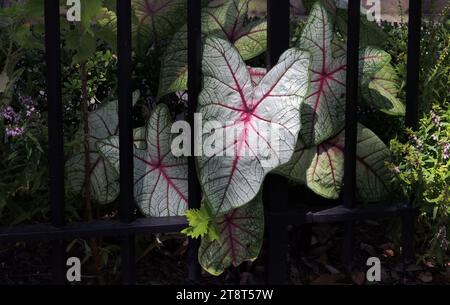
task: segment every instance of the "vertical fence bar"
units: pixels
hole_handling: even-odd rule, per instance
[[[63,126],[62,101],[61,89],[60,34],[59,0],[47,0],[45,3],[45,38],[46,54],[47,76],[48,127],[49,159],[50,189],[51,221],[53,226],[57,227],[61,227],[65,225],[64,208],[64,149]],[[63,241],[56,241],[52,243],[52,271],[53,279],[56,284],[60,284],[64,283],[65,249]]]
[[[422,0],[409,0],[409,13],[408,36],[408,49],[407,72],[407,82],[406,101],[407,105],[406,110],[405,122],[407,126],[414,129],[417,128],[419,112],[419,88],[420,66],[419,64],[420,58],[421,22],[422,10]]]
[[[268,54],[267,63],[269,69],[276,65],[281,55],[289,48],[290,34],[290,7],[289,0],[267,0],[267,11],[268,31],[267,35],[268,43]]]
[[[344,181],[343,198],[344,206],[348,208],[353,208],[355,204],[356,180],[356,165],[357,133],[357,112],[359,73],[359,44],[360,22],[360,0],[348,1],[347,58],[346,85],[346,101],[345,124]],[[343,264],[348,271],[352,269],[353,251],[354,225],[351,221],[344,224],[344,238],[342,252],[342,258]]]
[[[266,206],[266,221],[267,233],[267,249],[268,257],[266,262],[267,266],[267,281],[271,284],[281,284],[286,282],[288,273],[288,265],[287,261],[288,249],[288,227],[281,217],[270,218],[270,213],[275,213],[280,214],[285,211],[288,203],[288,198],[286,181],[282,178],[278,176],[269,176],[266,181],[267,191],[265,196]],[[268,36],[268,44],[267,65],[269,69],[276,65],[282,53],[289,48],[290,34],[290,5],[289,0],[267,0]]]
[[[422,0],[410,0],[409,5],[408,45],[407,79],[406,104],[407,102],[405,121],[406,126],[415,129],[418,127],[419,108],[419,92],[420,70],[420,50],[421,30]],[[411,198],[409,202],[408,201],[409,208],[403,216],[402,239],[403,237],[403,257],[406,263],[414,258],[414,223],[413,202],[414,198]]]
[[[188,159],[188,202],[189,208],[199,208],[201,199],[201,191],[197,176],[195,163],[194,148],[195,143],[194,117],[197,107],[199,94],[201,86],[201,0],[188,0],[188,94],[189,98],[188,105],[188,121],[191,127],[191,155]],[[188,253],[188,276],[189,280],[195,282],[199,280],[201,272],[200,266],[198,262],[198,256],[199,240],[190,239]]]
[[[120,221],[128,223],[134,220],[134,206],[133,189],[134,185],[133,170],[133,163],[132,102],[131,84],[132,66],[131,51],[132,53],[131,18],[131,0],[117,0],[117,25],[118,79],[119,122],[120,167]],[[127,236],[122,238],[121,245],[122,275],[122,280],[124,284],[133,284],[135,280],[134,236]]]

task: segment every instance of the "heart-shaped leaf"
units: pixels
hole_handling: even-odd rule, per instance
[[[187,37],[187,26],[182,26],[180,30],[176,33],[174,35],[164,54],[162,61],[159,82],[158,96],[160,97],[173,92],[183,91],[187,89],[188,68],[187,61],[188,44]]]
[[[105,161],[102,155],[98,153],[96,146],[96,142],[118,134],[118,100],[103,103],[96,111],[90,112],[88,116],[89,136],[90,177],[91,183],[92,196],[94,200],[102,204],[110,203],[116,199],[119,191],[118,176],[117,172],[109,163]],[[84,145],[81,145],[74,155],[66,162],[66,168],[69,187],[76,193],[83,193],[85,186],[85,150]],[[133,93],[133,104],[135,104],[139,98],[139,92]],[[83,134],[80,130],[77,134]]]
[[[238,266],[245,261],[250,261],[256,259],[260,252],[262,245],[264,229],[264,221],[263,204],[259,195],[257,198],[244,206],[233,210],[226,214],[217,218],[216,223],[218,235],[218,239],[213,241],[207,238],[202,239],[199,251],[199,261],[202,267],[208,272],[213,275],[220,275],[227,268],[231,266]]]
[[[254,86],[248,69],[236,49],[227,41],[216,38],[208,38],[205,42],[203,57],[203,90],[200,94],[198,112],[202,114],[204,130],[208,128],[207,125],[215,122],[221,126],[212,134],[203,134],[203,146],[208,144],[211,136],[217,135],[224,140],[211,155],[204,154],[197,158],[200,181],[214,215],[226,213],[247,203],[256,196],[267,173],[279,165],[288,161],[292,155],[300,126],[299,109],[308,89],[309,80],[308,67],[310,63],[309,54],[295,49],[290,49],[282,55],[278,64],[264,76],[258,85]]]
[[[308,147],[314,146],[333,136],[343,128],[344,124],[346,92],[346,51],[334,40],[333,21],[327,10],[317,2],[313,7],[306,25],[304,29],[298,46],[311,52],[312,58],[312,64],[310,70],[312,76],[310,93],[301,109],[301,119],[302,125],[300,136],[303,143]],[[360,73],[362,81],[373,75],[390,61],[390,56],[386,52],[370,47],[360,49]]]
[[[205,7],[202,11],[202,33],[205,35],[226,39],[235,45],[242,57],[246,60],[253,58],[263,53],[267,46],[267,24],[265,20],[255,20],[246,24],[249,0],[229,0],[217,6],[213,7]],[[175,34],[165,52],[162,63],[158,96],[160,97],[170,93],[186,90],[187,84],[187,26],[185,25]]]
[[[279,167],[276,172],[282,174],[297,182],[306,184],[312,190],[316,193],[326,198],[333,199],[338,199],[342,187],[344,171],[344,164],[345,134],[343,130],[337,136],[325,141],[319,145],[311,148],[305,148],[298,142],[296,151],[290,162]],[[389,160],[390,154],[389,150],[386,146],[372,131],[360,124],[358,124],[358,131],[356,167],[357,175],[356,179],[357,193],[358,198],[364,202],[375,202],[386,198],[389,193],[391,176],[385,162]]]
[[[147,36],[159,39],[168,37],[177,31],[180,27],[180,26],[186,22],[187,2],[186,0],[133,0],[132,3],[135,14],[138,20],[137,30],[139,31],[141,37]]]
[[[118,134],[118,103],[116,99],[100,106],[96,111],[89,113],[88,120],[89,124],[89,139],[90,175],[92,196],[95,201],[105,204],[114,201],[118,195],[119,189],[117,172],[112,168],[96,150],[95,145],[98,140],[105,139],[111,136]],[[83,193],[85,186],[85,149],[83,144],[77,153],[74,154],[66,163],[68,183],[72,190],[77,193]]]
[[[367,104],[389,115],[401,116],[405,115],[405,105],[398,97],[399,92],[398,77],[392,65],[388,64],[374,74],[371,78],[367,80],[367,86],[362,86],[362,94],[366,103]]]
[[[163,104],[159,104],[153,111],[146,125],[146,149],[134,148],[134,194],[135,200],[139,208],[144,215],[153,217],[174,216],[184,215],[187,205],[188,192],[187,169],[187,161],[185,157],[178,158],[174,157],[171,151],[172,136],[171,131],[172,122],[170,112],[167,106]],[[97,142],[98,149],[107,160],[118,170],[119,168],[119,138],[116,136]]]

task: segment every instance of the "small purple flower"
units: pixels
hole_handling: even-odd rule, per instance
[[[19,114],[17,114],[11,106],[7,106],[3,108],[2,109],[0,112],[0,116],[5,120],[10,123],[16,123],[18,122],[20,118]]]
[[[446,143],[444,146],[444,149],[443,154],[444,160],[450,159],[450,143]]]
[[[401,172],[400,168],[397,166],[393,168],[393,172],[396,174],[400,174]]]
[[[435,134],[433,134],[432,137],[433,140],[436,141],[438,140],[438,136]]]
[[[438,125],[439,125],[440,119],[440,117],[433,111],[431,111],[431,116],[433,124]]]
[[[179,91],[175,93],[178,99],[178,103],[180,103],[186,106],[187,108],[188,102],[188,92],[186,91]]]
[[[9,137],[16,137],[21,136],[24,132],[25,131],[23,127],[13,126],[9,126],[11,127],[6,127],[6,136]]]
[[[27,106],[34,106],[34,102],[30,96],[19,96],[19,101],[20,101],[22,105]]]
[[[30,117],[34,116],[37,112],[35,107],[33,106],[27,106],[26,109],[26,117]]]

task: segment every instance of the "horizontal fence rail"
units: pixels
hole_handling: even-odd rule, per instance
[[[120,198],[119,220],[102,220],[66,224],[64,210],[64,148],[61,85],[61,47],[59,13],[59,0],[45,0],[45,45],[46,49],[49,144],[50,193],[51,223],[4,228],[0,228],[0,242],[33,241],[52,241],[52,272],[55,283],[65,284],[65,241],[76,238],[119,237],[121,241],[122,283],[135,284],[135,234],[178,232],[187,226],[186,217],[141,218],[135,219],[133,166],[132,113],[132,45],[131,0],[117,0],[118,81],[120,161]],[[353,257],[354,221],[382,217],[402,217],[404,256],[410,259],[413,255],[413,234],[414,212],[412,201],[390,204],[383,203],[369,206],[358,205],[355,198],[356,173],[357,111],[359,71],[358,64],[360,9],[360,0],[351,0],[348,9],[347,76],[347,90],[346,103],[344,184],[342,204],[325,209],[313,211],[309,208],[300,207],[293,208],[288,205],[290,195],[298,201],[303,201],[293,193],[289,193],[285,179],[278,176],[267,177],[264,197],[268,255],[267,262],[268,283],[285,283],[287,279],[288,226],[293,225],[304,226],[313,223],[340,222],[344,224],[345,232],[342,253],[342,262],[350,271]],[[422,1],[411,0],[409,14],[409,33],[408,48],[406,126],[416,128],[418,119],[419,69]],[[188,120],[192,127],[201,85],[201,0],[188,0]],[[268,0],[268,38],[267,67],[274,67],[280,56],[289,46],[290,39],[289,0]],[[194,156],[188,159],[189,208],[198,208],[201,200],[201,192],[197,176]],[[188,253],[188,279],[196,283],[200,276],[200,267],[197,260],[199,241],[190,239]],[[191,135],[194,142],[195,131]]]

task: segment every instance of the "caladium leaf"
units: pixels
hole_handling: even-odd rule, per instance
[[[401,116],[405,115],[405,105],[398,97],[399,92],[398,77],[392,65],[388,64],[374,74],[371,78],[366,81],[367,85],[363,86],[362,90],[362,94],[367,104],[389,115]]]
[[[346,51],[334,41],[333,21],[328,12],[321,4],[315,4],[299,41],[299,47],[310,51],[312,56],[311,75],[311,88],[310,93],[303,104],[301,110],[301,118],[302,126],[300,136],[303,143],[308,147],[316,145],[335,135],[344,125],[346,90]],[[360,49],[360,77],[362,81],[369,78],[390,61],[390,56],[386,52],[370,47]]]
[[[226,213],[249,202],[256,196],[267,173],[279,165],[288,161],[293,153],[300,126],[299,109],[308,89],[309,80],[308,67],[310,62],[308,53],[295,49],[290,49],[282,55],[278,64],[264,76],[258,85],[254,86],[248,69],[236,49],[227,41],[216,38],[208,38],[205,42],[203,56],[203,90],[200,94],[198,112],[202,114],[204,130],[209,122],[218,122],[221,126],[215,131],[224,138],[223,144],[210,157],[204,154],[197,158],[200,181],[214,215]],[[203,134],[204,145],[209,142],[210,134]]]
[[[146,125],[146,149],[134,148],[134,195],[137,205],[143,214],[147,216],[157,217],[170,216],[179,216],[184,215],[187,205],[188,192],[187,169],[187,161],[185,157],[177,158],[172,155],[171,148],[172,137],[171,130],[172,121],[168,107],[163,104],[159,104],[153,111]],[[105,140],[97,142],[98,149],[107,160],[118,170],[119,168],[119,139],[116,135]]]
[[[159,39],[168,37],[177,31],[186,21],[187,1],[183,0],[133,0],[132,3],[135,14],[138,20],[138,30],[142,36],[152,37]]]
[[[173,37],[164,54],[162,61],[159,83],[158,96],[160,97],[173,92],[183,91],[187,89],[188,68],[187,61],[188,44],[187,37],[187,26],[183,26]]]
[[[117,198],[119,191],[118,176],[117,172],[103,157],[96,149],[96,145],[97,141],[105,139],[111,136],[118,135],[118,100],[103,103],[96,111],[90,112],[88,117],[89,137],[90,177],[91,182],[92,198],[103,205],[111,202]],[[85,186],[85,148],[83,144],[77,151],[66,163],[66,168],[69,187],[76,193],[83,193]],[[139,93],[136,91],[133,95],[133,105],[139,98]],[[81,138],[83,133],[79,131]]]
[[[238,32],[233,36],[231,41],[233,41],[236,48],[242,56],[244,60],[248,60],[253,58],[259,55],[265,51],[267,47],[267,22],[264,20],[255,20],[244,27]]]
[[[260,252],[262,245],[264,229],[264,220],[263,205],[260,196],[256,196],[258,197],[244,206],[233,210],[226,214],[217,218],[216,223],[218,240],[202,239],[199,251],[199,261],[202,267],[208,272],[213,275],[220,275],[227,268],[231,266],[238,266],[245,261],[251,261],[257,258]]]
[[[264,20],[256,20],[246,23],[249,0],[228,0],[220,5],[213,7],[205,7],[202,11],[202,33],[205,35],[226,39],[235,45],[242,57],[246,60],[253,58],[263,53],[267,47],[267,22]],[[186,90],[187,84],[187,26],[185,25],[175,34],[163,57],[162,63],[158,96],[160,97],[170,93]]]
[[[89,113],[88,121],[89,123],[89,140],[90,174],[92,197],[95,201],[104,204],[109,203],[117,198],[119,191],[118,176],[116,172],[95,149],[95,144],[98,140],[106,138],[110,136],[117,135],[118,129],[118,105],[117,100],[108,102],[99,107],[96,111]],[[68,183],[72,190],[77,193],[83,193],[85,186],[85,149],[83,144],[79,151],[70,158],[66,163]]]
[[[135,147],[139,148],[140,149],[145,149],[146,147],[146,128],[144,127],[141,127],[133,129],[133,139]]]
[[[345,134],[343,130],[336,136],[325,141],[319,145],[311,148],[303,148],[301,144],[298,144],[294,155],[290,162],[282,166],[278,169],[277,173],[281,173],[300,183],[304,183],[312,190],[316,193],[326,198],[333,199],[338,199],[342,187],[344,171],[344,164]],[[390,173],[385,163],[390,157],[389,148],[371,131],[359,123],[358,130],[356,168],[357,174],[356,181],[358,199],[364,202],[375,202],[386,198],[390,190]]]

